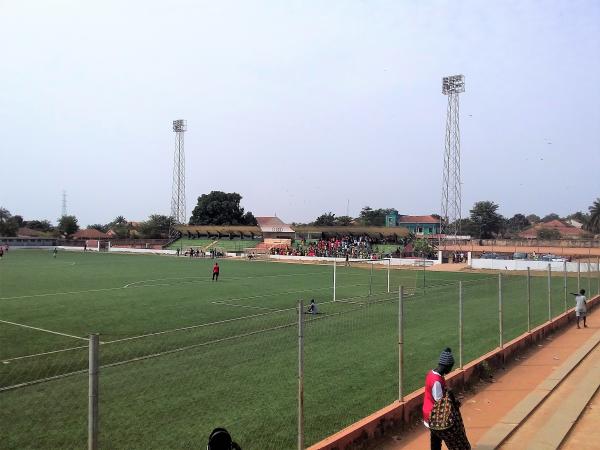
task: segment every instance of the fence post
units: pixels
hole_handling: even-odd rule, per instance
[[[403,352],[404,330],[404,310],[403,306],[404,296],[404,286],[400,286],[399,291],[399,298],[398,321],[398,356],[399,360],[398,373],[398,394],[400,402],[404,401],[403,388],[403,375],[404,361]]]
[[[336,300],[336,270],[337,264],[336,266],[336,261],[334,258],[333,269],[333,302],[337,301]]]
[[[551,304],[551,263],[548,263],[547,275],[548,301],[548,319],[549,323],[552,319]]]
[[[597,276],[598,280],[597,285],[597,295],[600,295],[600,258],[598,258],[597,261]]]
[[[304,318],[303,301],[299,299],[298,304],[298,432],[298,443],[297,441],[298,450],[304,450],[304,378]]]
[[[587,268],[588,276],[588,288],[587,293],[590,298],[591,296],[591,260],[592,259],[588,258]]]
[[[372,286],[373,268],[373,262],[371,262],[370,265],[371,266],[370,269],[369,286],[369,297],[371,296],[372,292]]]
[[[501,272],[498,276],[498,292],[499,296],[498,297],[499,301],[498,305],[499,319],[499,344],[500,348],[503,348],[503,316],[502,305],[503,301],[502,296],[502,276]]]
[[[568,309],[568,304],[567,306],[568,301],[567,296],[568,294],[567,289],[567,263],[565,260],[563,263],[563,281],[564,301],[564,307],[565,313]]]
[[[463,290],[462,281],[459,281],[459,368],[462,369],[463,367]]]
[[[578,260],[577,263],[577,291],[578,295],[581,287],[580,285],[581,277],[580,264],[580,260]]]
[[[390,272],[391,260],[391,256],[388,260],[387,275],[387,293],[390,293]]]
[[[527,331],[531,333],[531,280],[530,269],[531,268],[527,267]]]
[[[99,403],[98,393],[99,383],[99,334],[91,334],[89,337],[89,385],[88,416],[88,450],[98,450]]]

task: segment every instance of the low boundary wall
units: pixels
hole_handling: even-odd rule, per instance
[[[528,267],[533,271],[546,271],[550,263],[552,271],[561,272],[565,269],[565,262],[557,262],[522,260],[488,259],[477,259],[473,258],[471,261],[471,269],[478,269],[506,270],[513,271],[526,271]],[[599,272],[598,262],[594,262],[590,263],[586,262],[567,262],[566,265],[567,272],[578,272],[578,265],[582,274],[588,272],[588,264],[591,272]]]
[[[397,401],[355,423],[333,435],[311,446],[308,450],[350,450],[362,448],[367,442],[381,437],[391,430],[395,433],[409,429],[416,421],[420,420],[424,393],[422,388],[407,395],[403,402]],[[503,348],[497,348],[467,364],[461,369],[457,369],[445,377],[448,386],[456,390],[461,389],[478,381],[484,374],[489,373],[489,368],[496,369],[504,366],[505,361],[544,340],[546,336],[567,326],[574,318],[574,308],[533,329],[529,333],[525,333],[505,344]],[[594,307],[600,303],[600,296],[596,296],[588,301],[589,307]]]
[[[403,258],[389,258],[372,260],[368,259],[349,258],[349,263],[369,263],[387,265],[387,261],[389,260],[391,266],[416,266],[421,267],[424,265],[429,266],[440,263],[436,260]],[[305,256],[279,255],[270,255],[270,259],[275,260],[279,260],[303,262],[331,262],[335,261],[341,264],[345,263],[345,257],[327,257]]]

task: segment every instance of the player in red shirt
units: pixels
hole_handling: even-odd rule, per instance
[[[213,267],[213,271],[212,280],[214,281],[218,281],[219,274],[220,270],[218,263],[215,263]]]

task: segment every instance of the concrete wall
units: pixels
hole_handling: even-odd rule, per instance
[[[341,264],[345,263],[345,257],[320,257],[302,256],[280,255],[270,255],[270,259],[275,260],[281,260],[303,262],[328,262],[332,263],[335,261]],[[423,264],[429,266],[440,263],[436,260],[428,260],[401,258],[391,258],[390,266],[410,266],[423,267]],[[388,259],[378,260],[371,260],[350,258],[349,263],[371,263],[384,265],[388,265]]]
[[[108,252],[115,253],[126,253],[147,254],[151,254],[172,255],[176,255],[176,250],[171,250],[149,249],[141,249],[129,248],[111,247]]]
[[[552,271],[562,272],[566,264],[562,262],[535,261],[525,260],[511,260],[489,259],[477,259],[473,258],[471,261],[471,268],[476,269],[488,269],[518,271],[526,271],[528,267],[533,271],[546,271],[550,263]],[[567,272],[578,272],[578,262],[567,262],[566,265]],[[580,266],[581,273],[587,273],[588,269],[588,263],[581,261]],[[598,272],[598,262],[589,263],[591,272]]]

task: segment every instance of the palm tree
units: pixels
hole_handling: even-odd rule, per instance
[[[600,233],[600,198],[597,198],[594,202],[589,208],[590,215],[589,220],[587,224],[587,229],[592,232],[596,233]]]

